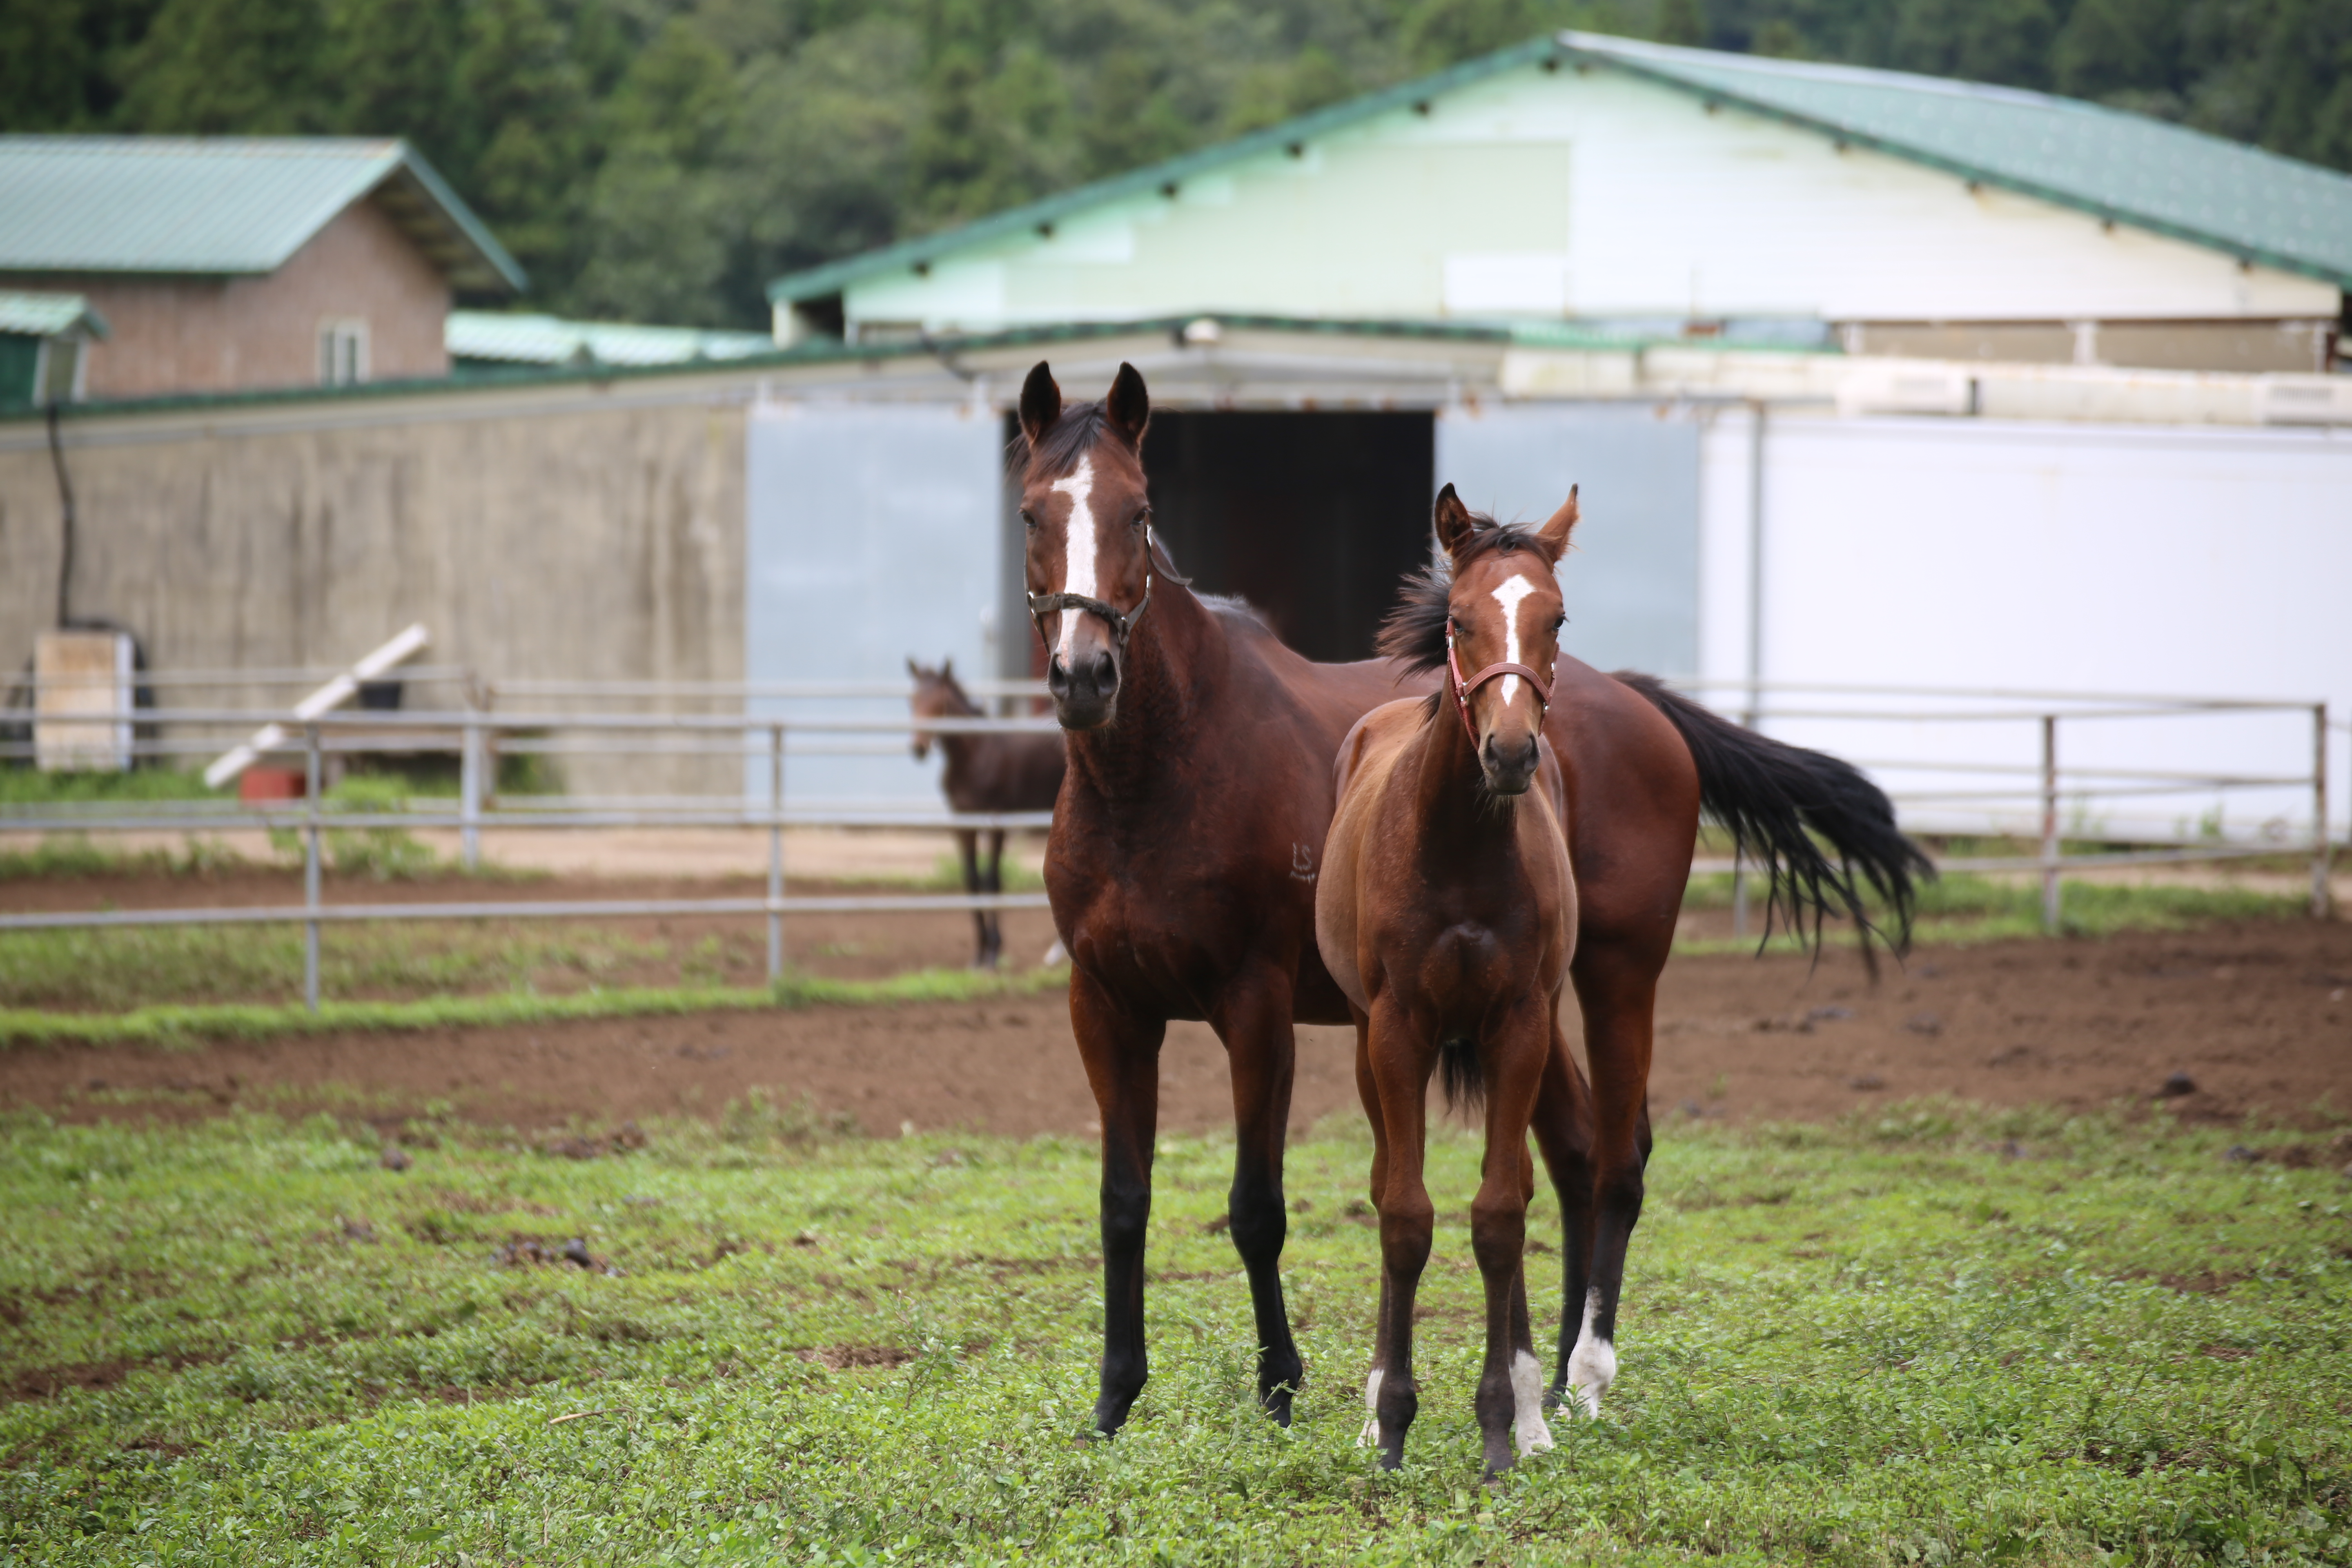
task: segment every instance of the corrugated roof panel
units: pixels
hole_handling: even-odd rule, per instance
[[[428,197],[415,218],[457,234],[467,257],[450,268],[453,284],[468,288],[521,287],[521,270],[404,142],[385,139],[0,135],[0,271],[237,275],[272,272],[339,214],[397,173],[412,176]]]
[[[84,330],[101,339],[109,335],[110,329],[103,316],[91,308],[84,295],[68,293],[11,291],[0,290],[0,332],[28,336],[49,337]]]
[[[617,365],[653,365],[734,359],[776,352],[776,343],[765,333],[572,321],[541,314],[452,311],[446,321],[445,345],[452,358],[545,365],[599,363]]]
[[[1560,38],[1567,52],[1995,184],[2346,286],[2352,285],[2352,176],[2141,115],[2039,93],[1875,69],[1770,59],[1569,32]]]

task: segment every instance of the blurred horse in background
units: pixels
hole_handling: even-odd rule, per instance
[[[913,732],[912,753],[922,761],[936,743],[946,759],[941,789],[955,813],[1046,812],[1054,808],[1066,767],[1066,746],[1059,732],[934,732],[918,726]],[[909,658],[907,666],[916,683],[909,705],[917,721],[987,717],[956,679],[950,658],[934,670]],[[1001,893],[1004,829],[955,829],[965,890],[971,894]],[[975,910],[976,947],[973,967],[992,970],[1001,961],[1003,936],[995,910]]]

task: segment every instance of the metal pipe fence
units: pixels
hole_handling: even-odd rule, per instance
[[[299,721],[281,709],[176,707],[142,710],[140,722],[177,731],[140,739],[136,754],[163,760],[219,753],[237,732],[274,724],[288,730],[272,755],[299,754],[306,790],[300,802],[159,801],[0,808],[0,832],[214,831],[234,827],[295,831],[302,847],[303,901],[278,906],[0,913],[0,931],[298,922],[304,931],[304,999],[314,1011],[320,1004],[320,942],[325,925],[379,921],[762,916],[770,980],[785,973],[790,915],[1001,910],[1045,907],[1044,894],[787,894],[786,827],[1010,831],[1048,828],[1051,813],[965,813],[791,799],[786,789],[787,740],[820,739],[805,754],[840,754],[838,748],[898,751],[908,734],[1051,732],[1055,722],[1042,714],[949,719],[777,716],[752,712],[752,703],[777,700],[906,699],[906,683],[492,681],[438,668],[426,672],[466,689],[469,706],[445,710],[341,710]],[[2293,852],[2275,843],[2208,843],[2070,852],[2061,819],[2063,793],[2119,798],[2198,790],[2310,788],[2312,911],[2326,914],[2332,851],[2327,827],[2327,737],[2331,725],[2325,703],[1696,680],[1685,687],[1737,693],[1756,723],[1807,719],[1861,723],[2028,722],[2038,730],[2038,755],[2030,763],[1877,759],[1871,767],[2017,778],[2013,786],[1896,792],[1897,805],[2025,802],[2036,811],[2035,854],[1941,858],[1941,870],[2038,873],[2042,922],[2053,931],[2062,923],[2063,872],[2221,861]],[[484,831],[717,826],[766,834],[765,886],[761,897],[328,903],[322,890],[324,835],[339,830],[453,829],[466,867],[478,868]],[[2307,774],[2060,765],[2060,724],[2170,715],[2308,714],[2315,741]],[[760,795],[650,797],[499,795],[491,786],[492,755],[563,755],[586,745],[642,753],[733,756],[763,765]],[[330,758],[421,751],[457,755],[457,795],[410,797],[400,810],[331,808],[321,788]],[[155,686],[302,684],[313,671],[159,673]],[[732,706],[731,713],[495,707],[499,696],[536,704],[707,701]],[[1736,858],[1697,862],[1694,872],[1732,872],[1736,931],[1746,932],[1748,867]],[[1043,694],[1035,681],[970,682],[976,695],[1013,704]],[[1932,700],[1946,706],[1838,706],[1837,698]],[[30,756],[30,743],[6,742],[0,759]],[[1765,707],[1774,696],[1806,696],[1813,702]]]

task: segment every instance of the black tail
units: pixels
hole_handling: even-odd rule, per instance
[[[1475,1110],[1483,1104],[1486,1089],[1481,1062],[1475,1040],[1458,1037],[1441,1042],[1439,1051],[1439,1076],[1446,1105],[1450,1110]]]
[[[1620,670],[1613,677],[1649,700],[1676,727],[1697,764],[1704,811],[1729,831],[1740,854],[1769,869],[1766,935],[1778,917],[1804,936],[1818,945],[1823,916],[1843,913],[1857,921],[1866,963],[1872,961],[1869,938],[1874,932],[1899,954],[1908,948],[1918,883],[1937,875],[1926,854],[1897,828],[1889,798],[1853,766],[1828,754],[1787,745],[1734,723],[1650,676]],[[1881,930],[1866,914],[1862,882],[1885,904],[1892,930]],[[1836,859],[1824,852],[1820,840],[1826,840]]]

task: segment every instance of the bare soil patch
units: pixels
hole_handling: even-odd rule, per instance
[[[1899,1098],[1943,1093],[1987,1102],[2096,1108],[2124,1098],[2152,1102],[2177,1073],[2193,1086],[2163,1098],[2183,1118],[2219,1122],[2258,1111],[2304,1125],[2326,1126],[2352,1112],[2352,924],[2279,921],[2172,933],[1926,949],[1873,985],[1849,948],[1832,948],[1817,965],[1794,954],[1677,956],[1663,982],[1651,1099],[1654,1118],[1825,1119]],[[213,1043],[189,1048],[21,1047],[0,1052],[0,1110],[36,1110],[69,1119],[213,1116],[236,1106],[362,1112],[387,1127],[433,1109],[519,1131],[716,1112],[755,1089],[877,1132],[964,1128],[1020,1136],[1094,1131],[1095,1113],[1059,994],[1021,1000],[763,1012]],[[1162,1061],[1161,1126],[1191,1132],[1231,1125],[1224,1053],[1204,1025],[1172,1025]],[[1349,1030],[1301,1028],[1293,1126],[1356,1110]],[[919,939],[908,917],[872,917],[877,962],[937,942],[930,962],[956,962],[964,952],[961,921]],[[833,919],[794,922],[803,942],[821,946],[863,926]],[[1021,936],[1042,950],[1051,932],[1043,924]]]

